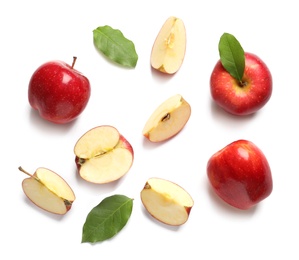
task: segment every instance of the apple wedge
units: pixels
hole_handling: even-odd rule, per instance
[[[159,32],[155,40],[154,44],[152,48],[150,61],[153,68],[161,72],[168,74],[173,74],[178,71],[182,64],[184,59],[186,47],[186,32],[184,24],[182,20],[176,17],[170,16],[165,22]]]
[[[192,197],[183,188],[176,184],[170,181],[164,179],[158,178],[149,178],[146,183],[140,194],[142,202],[145,208],[149,213],[149,214],[162,223],[167,224],[173,226],[178,226],[184,224],[188,220],[190,212],[192,208],[194,203]]]
[[[62,215],[66,214],[71,208],[72,204],[75,199],[75,195],[73,191],[65,180],[60,176],[56,173],[46,168],[38,168],[33,175],[27,172],[21,167],[19,167],[19,170],[30,176],[30,177],[23,180],[22,185],[23,190],[26,196],[37,206],[47,211],[55,214]]]
[[[174,136],[179,133],[188,121],[190,117],[191,113],[191,106],[181,95],[177,94],[164,101],[161,105],[159,105],[149,118],[144,127],[142,133],[146,138],[152,142],[159,142],[164,141]]]
[[[126,174],[132,166],[134,155],[133,149],[129,142],[123,137],[115,127],[103,125],[91,129],[81,136],[75,145],[74,150],[75,156],[75,161],[80,176],[86,181],[99,184],[108,183],[117,180]]]

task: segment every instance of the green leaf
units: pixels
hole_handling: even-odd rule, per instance
[[[237,39],[232,35],[228,33],[224,33],[221,37],[220,39],[218,48],[219,48],[220,59],[223,66],[230,74],[233,77],[239,81],[241,81],[244,73],[245,65],[245,56],[244,51],[241,45]]]
[[[126,38],[125,38],[123,34],[120,30],[114,29],[107,25],[105,26],[99,27],[93,30],[93,36],[94,44],[98,51],[102,52],[103,54],[111,60],[119,64],[128,67],[133,68],[137,65],[138,56],[136,52],[134,43]]]
[[[116,235],[125,226],[131,215],[132,210],[133,206],[133,200],[123,195],[113,195],[102,200],[97,206],[93,208],[87,216],[86,220],[83,227],[82,243],[87,242],[94,243],[106,240]]]

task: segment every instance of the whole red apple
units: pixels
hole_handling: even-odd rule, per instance
[[[29,82],[28,97],[31,107],[37,110],[42,118],[43,118],[54,123],[61,124],[67,123],[78,117],[86,107],[90,97],[91,90],[88,78],[78,71],[74,69],[74,64],[76,60],[75,56],[72,66],[62,61],[49,61],[40,66],[33,74]]]
[[[217,195],[227,203],[234,207],[245,210],[250,208],[258,203],[270,195],[273,187],[271,171],[269,164],[264,154],[256,145],[249,141],[245,140],[240,140],[233,142],[211,156],[207,165],[207,174],[210,184]]]
[[[257,56],[251,53],[244,53],[245,57],[245,64],[244,73],[241,81],[238,80],[231,76],[229,72],[224,68],[220,59],[216,64],[212,72],[210,79],[210,90],[213,100],[221,107],[228,112],[235,115],[248,115],[254,113],[263,107],[269,100],[272,94],[272,77],[270,71],[264,62]]]

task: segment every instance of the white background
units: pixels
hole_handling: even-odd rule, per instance
[[[1,80],[1,175],[1,259],[15,259],[19,256],[32,259],[144,259],[219,259],[298,259],[298,219],[299,178],[298,167],[298,96],[299,92],[298,79],[298,29],[299,19],[296,1],[232,1],[176,1],[172,0],[154,1],[99,1],[55,0],[49,1],[1,1],[0,10],[1,43],[0,48]],[[253,116],[239,118],[229,115],[215,106],[211,100],[209,89],[209,77],[218,57],[218,41],[224,31],[235,35],[246,51],[255,53],[266,62],[273,76],[273,95],[265,107]],[[206,175],[206,164],[211,155],[227,144],[241,138],[252,141],[263,150],[272,168],[274,187],[272,194],[255,208],[245,211],[234,209],[220,201],[209,188]],[[72,63],[72,56],[78,56],[76,68],[86,75],[91,82],[92,92],[88,106],[77,120],[67,125],[56,125],[44,121],[29,106],[27,94],[29,80],[35,69],[44,62],[57,59]],[[134,164],[128,174],[119,181],[108,185],[93,185],[84,181],[77,175],[74,160],[73,148],[78,138],[89,129],[102,124],[112,124],[127,138],[134,148],[135,156]],[[195,203],[187,223],[181,227],[175,228],[161,224],[149,217],[140,200],[140,192],[147,179],[156,176],[172,180],[186,189],[192,196]],[[76,195],[76,199],[70,212],[61,217],[44,212],[30,203],[22,191],[21,182],[26,176],[18,170],[19,165],[32,173],[39,167],[47,167],[63,176],[72,187]],[[95,244],[81,243],[82,228],[89,211],[103,199],[114,194],[123,194],[134,199],[133,211],[130,220],[121,232],[110,240]],[[167,18],[172,15],[180,18],[184,21],[187,32],[187,49],[183,65],[177,74],[167,77],[152,71],[149,63],[151,48],[158,32]],[[191,104],[192,114],[185,128],[174,138],[163,144],[152,145],[142,137],[142,129],[147,119],[156,107],[167,98],[177,93],[181,94]],[[126,37],[134,42],[139,57],[136,69],[125,69],[110,62],[97,52],[93,44],[92,31],[99,26],[107,25],[121,30]]]

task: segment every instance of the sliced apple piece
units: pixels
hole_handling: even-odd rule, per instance
[[[182,20],[176,17],[170,16],[165,22],[159,32],[155,40],[151,53],[151,57],[150,61],[153,68],[161,72],[168,74],[173,74],[178,71],[182,64],[184,59],[186,47],[186,32],[184,24]]]
[[[161,105],[159,105],[149,118],[144,127],[142,132],[144,136],[148,139],[153,142],[159,142],[164,141],[174,136],[179,133],[188,121],[190,117],[191,113],[191,106],[181,95],[177,94],[164,101]]]
[[[30,176],[30,177],[23,180],[22,185],[23,190],[26,196],[37,206],[47,211],[55,214],[64,215],[70,210],[75,199],[75,195],[73,191],[66,181],[62,177],[56,173],[46,168],[41,167],[37,169],[33,175],[27,172],[21,167],[19,167],[19,170]]]
[[[81,136],[75,145],[74,150],[75,156],[75,160],[79,174],[86,181],[99,184],[108,183],[117,180],[126,174],[131,167],[134,159],[134,153],[131,145],[119,132],[114,126],[103,125],[91,129]]]
[[[174,226],[178,226],[184,224],[188,220],[190,212],[192,208],[194,203],[192,197],[180,186],[168,180],[163,179],[159,178],[149,178],[141,192],[141,199],[144,206],[151,216],[163,223]]]

